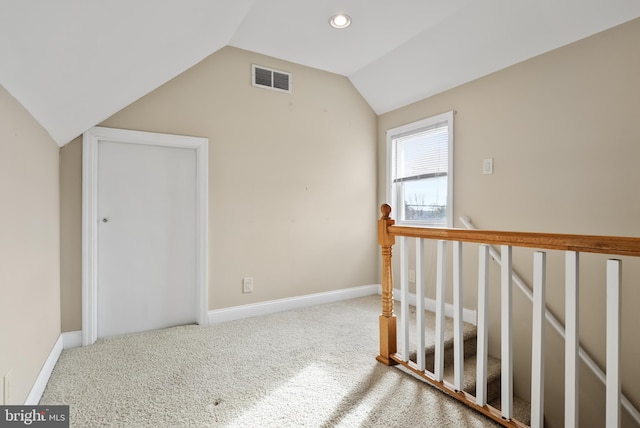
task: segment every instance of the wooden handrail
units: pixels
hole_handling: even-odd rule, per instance
[[[483,230],[474,230],[447,228],[427,228],[390,225],[387,229],[387,233],[392,237],[399,236],[478,243],[492,245],[505,245],[546,249],[617,255],[633,256],[640,257],[640,238],[630,237],[560,234],[524,232],[518,232]]]
[[[378,223],[378,241],[381,247],[382,257],[382,313],[380,317],[380,353],[377,360],[388,365],[399,364],[417,374],[443,391],[496,421],[504,426],[520,427],[525,425],[511,418],[510,411],[506,415],[488,405],[480,406],[475,403],[472,396],[458,391],[443,382],[436,382],[433,377],[417,369],[403,356],[397,354],[396,333],[396,319],[393,309],[392,248],[396,236],[473,243],[511,247],[523,247],[581,253],[591,253],[640,257],[640,237],[630,237],[520,232],[485,230],[475,230],[448,228],[433,228],[398,226],[390,217],[391,207],[385,203],[381,208],[382,215]],[[620,400],[612,400],[611,408],[620,407]],[[612,285],[620,288],[619,282]]]

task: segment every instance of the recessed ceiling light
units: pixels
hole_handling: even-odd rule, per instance
[[[344,14],[336,14],[330,18],[329,22],[332,27],[338,29],[343,29],[348,27],[351,23],[351,19],[348,15]]]

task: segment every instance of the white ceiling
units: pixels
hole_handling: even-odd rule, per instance
[[[222,47],[229,45],[347,76],[377,114],[381,114],[464,83],[640,16],[640,0],[232,0],[55,0],[0,0],[0,84],[21,103],[61,146]],[[337,12],[348,12],[354,22],[345,30],[333,30],[328,24],[329,17]]]

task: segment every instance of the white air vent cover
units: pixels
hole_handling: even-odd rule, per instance
[[[291,93],[291,73],[276,70],[253,64],[252,67],[252,84],[253,86],[265,88]]]

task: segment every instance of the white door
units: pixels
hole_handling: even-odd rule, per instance
[[[196,221],[196,176],[197,166],[195,149],[108,141],[100,141],[98,145],[97,201],[97,336],[101,337],[143,331],[197,322],[196,292],[197,288]]]

